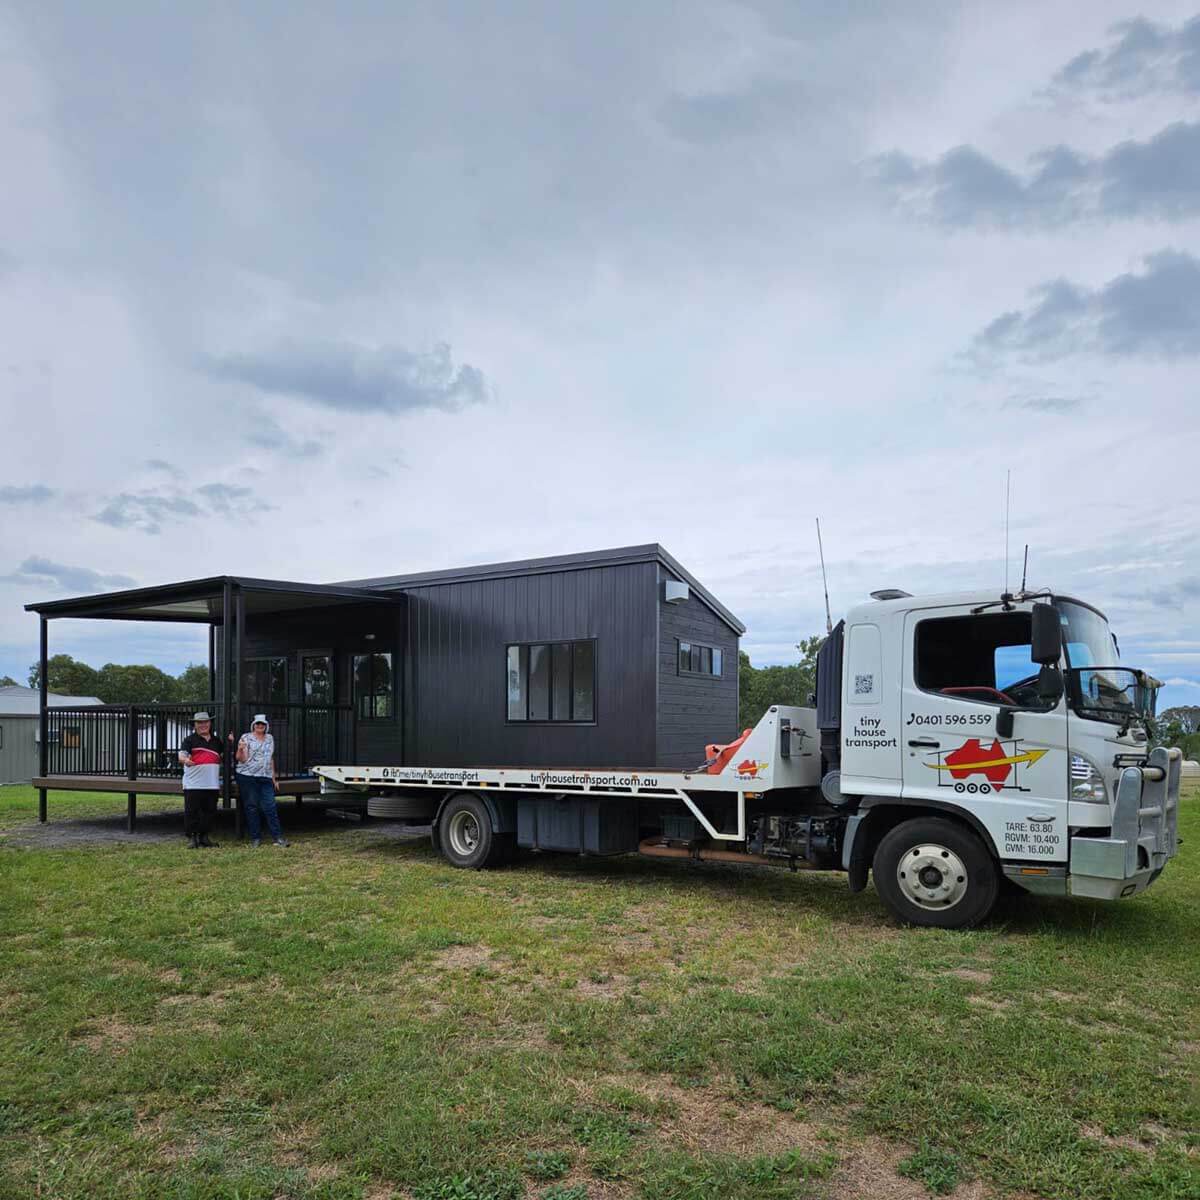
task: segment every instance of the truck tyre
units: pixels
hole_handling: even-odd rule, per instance
[[[495,832],[488,807],[480,798],[468,792],[462,792],[451,797],[444,805],[439,820],[439,841],[443,856],[454,866],[466,869],[479,869],[503,865],[507,858],[508,845],[510,838]]]
[[[954,821],[935,817],[922,817],[902,822],[883,837],[874,856],[873,869],[876,888],[888,909],[905,924],[946,928],[969,928],[986,919],[995,904],[999,889],[999,870],[991,853],[974,831]]]

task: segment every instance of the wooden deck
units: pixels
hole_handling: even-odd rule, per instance
[[[136,829],[138,795],[178,795],[182,798],[183,787],[181,778],[164,778],[142,777],[132,779],[107,775],[57,775],[34,777],[32,784],[38,791],[38,820],[44,824],[47,820],[47,795],[50,790],[105,792],[125,794],[127,801],[126,825],[130,833]],[[304,796],[319,795],[321,780],[314,778],[280,780],[277,789],[277,796],[294,798],[298,805]],[[241,809],[236,806],[236,829],[241,833]],[[231,788],[233,795],[237,795],[237,786],[235,781]]]
[[[80,791],[95,791],[131,794],[182,795],[182,780],[178,778],[164,778],[142,777],[131,780],[123,777],[102,775],[51,775],[43,777],[35,777],[31,784],[38,789]],[[320,779],[305,779],[280,780],[276,790],[278,795],[300,796],[320,793]],[[232,787],[233,794],[237,794],[237,786],[235,781]]]

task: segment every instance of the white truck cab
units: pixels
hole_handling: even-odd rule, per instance
[[[824,791],[851,813],[844,848],[845,865],[861,864],[881,833],[857,846],[877,812],[943,814],[970,827],[986,844],[1005,876],[1028,891],[1112,899],[1147,888],[1175,851],[1181,753],[1163,748],[1149,751],[1144,721],[1151,714],[1157,681],[1120,663],[1118,646],[1101,611],[1065,595],[968,593],[916,597],[889,591],[852,610],[822,649],[827,678],[840,652],[840,719],[833,723],[828,677],[819,691],[818,718],[829,772]],[[962,864],[951,847],[916,847],[921,869],[897,870],[896,886],[910,904],[932,913],[957,906],[969,889],[969,871],[950,872],[925,859]],[[888,885],[875,861],[876,886]]]

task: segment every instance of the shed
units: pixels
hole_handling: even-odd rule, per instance
[[[38,773],[39,759],[38,749],[40,708],[38,690],[17,685],[0,687],[0,786],[10,784],[29,784]],[[100,706],[103,702],[95,697],[81,697],[47,693],[47,706],[58,708],[79,708]],[[82,747],[84,732],[82,725],[68,725],[54,734]]]

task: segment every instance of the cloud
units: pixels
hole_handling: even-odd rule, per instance
[[[271,507],[258,501],[250,488],[219,483],[211,483],[195,488],[190,494],[145,490],[138,492],[124,492],[110,498],[92,519],[117,529],[130,529],[153,535],[161,533],[164,524],[202,517],[208,512],[223,516],[246,515]]]
[[[993,228],[1052,227],[1076,220],[1114,221],[1126,219],[1181,220],[1200,214],[1200,123],[1176,122],[1146,141],[1125,141],[1098,157],[1087,157],[1064,145],[1043,149],[1030,159],[1030,169],[1022,175],[1007,168],[968,145],[956,147],[932,162],[922,162],[896,151],[876,161],[876,176],[901,208],[917,218],[948,228]]]
[[[310,459],[318,457],[325,453],[326,445],[316,439],[298,437],[286,429],[269,413],[259,411],[252,414],[244,426],[239,429],[239,438],[249,444],[262,449],[278,452],[292,459]]]
[[[1163,686],[1200,689],[1200,680],[1177,676],[1166,679]]]
[[[1045,396],[1023,397],[1012,396],[1005,401],[1003,407],[1010,409],[1017,409],[1059,415],[1076,412],[1085,402],[1079,397],[1065,397]]]
[[[0,504],[36,503],[35,504],[45,503],[55,496],[55,491],[43,485],[29,485],[27,486],[0,486]]]
[[[1106,49],[1090,49],[1075,56],[1053,76],[1052,92],[1091,92],[1108,101],[1133,98],[1155,92],[1200,93],[1200,15],[1175,28],[1157,24],[1141,16],[1111,26],[1109,31],[1111,43]]]
[[[179,471],[177,466],[165,460],[158,458],[152,458],[145,461],[145,465],[150,469],[173,475],[177,475]]]
[[[90,568],[61,564],[45,558],[33,556],[25,559],[12,574],[0,577],[4,582],[36,585],[55,590],[85,594],[134,587],[138,581],[126,575],[101,573]]]
[[[217,378],[243,383],[265,393],[300,397],[323,406],[341,411],[398,413],[426,409],[452,412],[487,399],[488,391],[483,372],[469,364],[454,366],[449,345],[439,343],[430,353],[417,353],[398,347],[371,348],[347,343],[292,343],[270,350],[210,357],[204,365],[208,373]]]
[[[1146,257],[1142,272],[1123,274],[1094,289],[1061,279],[1044,284],[1033,292],[1036,301],[1024,310],[1006,312],[991,322],[973,339],[970,354],[978,363],[1004,355],[1047,361],[1086,351],[1122,358],[1155,358],[1172,360],[1200,355],[1200,260],[1185,252],[1167,249]]]
[[[1146,599],[1157,607],[1178,609],[1193,605],[1200,600],[1200,577],[1185,577],[1175,581],[1172,585],[1146,593]]]
[[[697,144],[714,144],[735,138],[776,131],[784,126],[795,123],[804,111],[801,105],[804,93],[793,82],[764,80],[740,90],[686,95],[675,93],[668,97],[659,110],[659,118],[666,129],[681,140]]]

